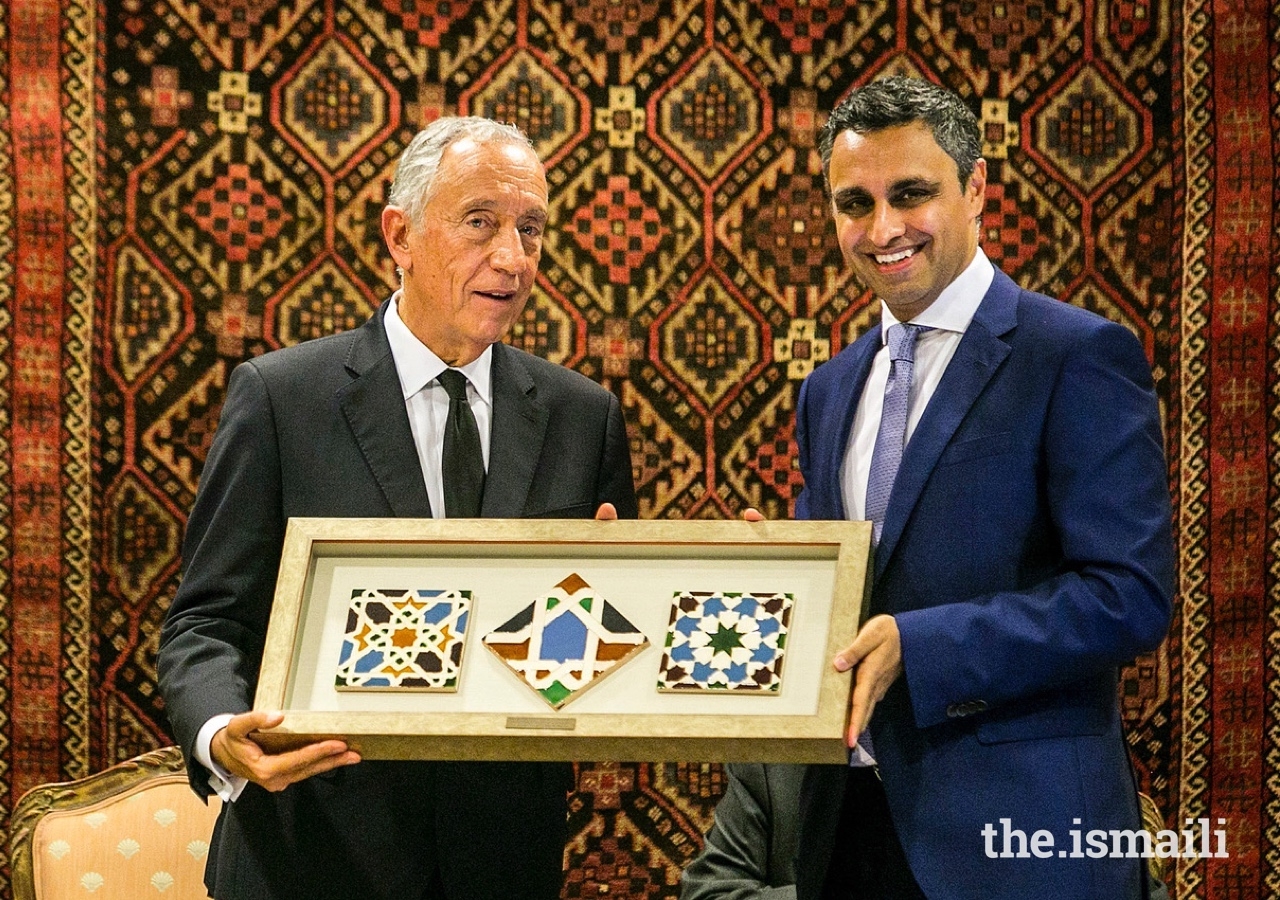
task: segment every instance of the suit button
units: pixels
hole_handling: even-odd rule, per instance
[[[960,706],[956,704],[950,704],[945,711],[948,718],[955,718],[963,715],[964,714],[961,710]]]

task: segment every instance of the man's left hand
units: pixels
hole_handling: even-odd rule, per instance
[[[832,663],[838,671],[843,672],[856,667],[854,688],[852,692],[850,722],[847,744],[852,748],[869,723],[875,706],[885,695],[892,684],[903,672],[900,634],[893,616],[881,614],[869,619],[858,632],[852,644],[836,655]]]

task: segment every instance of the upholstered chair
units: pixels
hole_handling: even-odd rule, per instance
[[[190,790],[180,749],[172,746],[152,751],[75,781],[38,786],[21,797],[11,817],[10,851],[13,900],[51,900],[84,896],[100,900],[182,900],[207,898],[203,875],[211,835],[220,804],[216,799],[206,805]]]

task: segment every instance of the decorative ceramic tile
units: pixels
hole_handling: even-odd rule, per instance
[[[677,593],[673,600],[658,684],[659,691],[680,691],[693,690],[777,692],[780,687],[787,632],[794,598],[790,593],[763,594],[685,591]]]
[[[464,590],[402,590],[356,589],[352,593],[336,677],[336,689],[341,690],[411,690],[448,692],[457,690],[471,602],[471,592]]]
[[[569,576],[501,626],[484,636],[483,643],[554,708],[558,709],[612,672],[650,643],[644,635],[575,573]]]

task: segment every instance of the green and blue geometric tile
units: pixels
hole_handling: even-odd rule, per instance
[[[676,593],[673,600],[658,684],[659,691],[755,691],[776,693],[780,689],[788,626],[794,599],[791,593],[756,594],[736,592],[699,592],[685,591]]]

